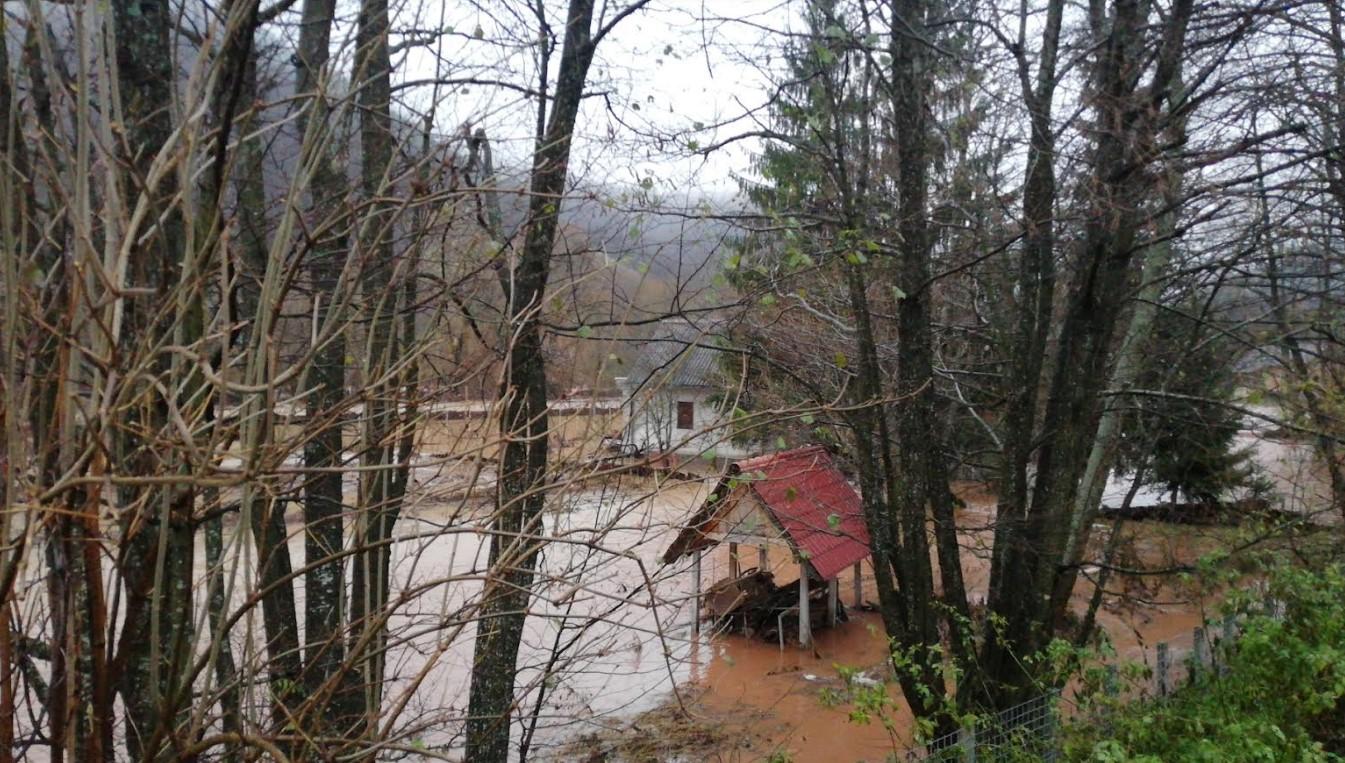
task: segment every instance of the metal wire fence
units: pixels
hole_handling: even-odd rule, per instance
[[[922,746],[908,750],[905,759],[909,761],[930,761],[940,763],[955,761],[970,763],[992,761],[1055,761],[1057,756],[1057,731],[1059,692],[1049,692],[1004,710],[989,719],[983,719],[976,727],[967,727],[935,739]]]

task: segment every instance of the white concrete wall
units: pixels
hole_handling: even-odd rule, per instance
[[[624,438],[626,442],[636,444],[647,452],[672,452],[684,456],[701,456],[713,451],[714,457],[734,459],[751,455],[755,450],[729,442],[728,413],[711,402],[713,391],[705,388],[672,388],[650,393],[640,393],[632,397],[633,390],[623,386],[624,406],[627,416]],[[677,429],[676,402],[692,402],[694,406],[694,428],[687,430]]]

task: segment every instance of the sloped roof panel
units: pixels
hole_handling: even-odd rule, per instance
[[[752,489],[774,515],[792,542],[823,579],[830,580],[855,563],[869,556],[869,536],[860,497],[835,466],[827,452],[820,445],[743,460],[737,463],[740,479],[749,480]]]
[[[640,354],[633,363],[628,375],[631,381],[641,388],[649,389],[679,387],[720,387],[723,383],[720,361],[721,352],[713,347],[717,338],[687,321],[669,321],[659,327],[655,335],[645,342]]]

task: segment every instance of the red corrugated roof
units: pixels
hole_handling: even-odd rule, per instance
[[[819,445],[752,458],[738,462],[739,479],[747,480],[753,491],[775,516],[783,529],[821,577],[830,580],[857,562],[869,556],[869,536],[860,497],[834,465],[828,453]]]

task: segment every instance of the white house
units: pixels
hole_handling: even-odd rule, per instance
[[[716,348],[716,336],[683,319],[663,322],[651,338],[644,343],[627,376],[615,379],[623,397],[626,419],[622,437],[623,444],[645,453],[673,453],[684,456],[712,455],[718,458],[737,459],[756,453],[755,448],[734,442],[728,424],[736,395],[722,367],[724,352]]]

